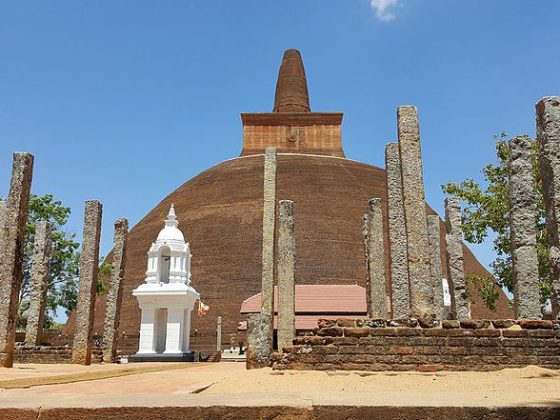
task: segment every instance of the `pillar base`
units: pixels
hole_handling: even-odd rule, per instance
[[[194,362],[194,352],[188,352],[186,353],[137,353],[128,357],[129,362]]]

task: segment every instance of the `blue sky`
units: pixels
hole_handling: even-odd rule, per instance
[[[31,151],[36,157],[33,191],[38,194],[51,193],[74,210],[68,228],[81,236],[83,203],[87,199],[100,199],[104,205],[102,254],[111,248],[113,220],[126,216],[133,225],[171,191],[206,168],[239,154],[241,147],[240,112],[270,112],[277,72],[285,48],[300,49],[306,68],[313,111],[344,111],[343,142],[347,157],[383,167],[384,143],[396,140],[396,106],[410,103],[419,107],[427,201],[442,215],[444,198],[439,185],[469,177],[479,178],[482,165],[494,159],[492,135],[502,132],[534,135],[534,105],[541,96],[560,94],[560,32],[558,28],[560,0],[403,0],[179,1],[37,1],[17,2],[0,0],[0,195],[7,194],[12,151]],[[480,259],[487,264],[493,259],[491,244],[475,248]]]

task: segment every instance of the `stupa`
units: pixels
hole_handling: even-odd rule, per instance
[[[146,252],[157,233],[171,203],[175,203],[178,217],[188,224],[188,238],[193,247],[192,269],[194,286],[210,309],[205,317],[192,317],[191,348],[196,349],[215,349],[217,317],[222,316],[222,336],[225,344],[238,333],[239,322],[246,319],[240,312],[243,301],[261,292],[264,151],[266,147],[275,146],[278,152],[276,198],[293,200],[297,208],[296,278],[299,285],[366,285],[366,266],[364,262],[362,218],[370,197],[381,197],[385,223],[387,219],[386,170],[369,164],[345,158],[342,142],[342,113],[313,112],[309,99],[306,75],[300,52],[292,49],[285,52],[280,68],[272,113],[242,113],[243,138],[240,156],[224,161],[192,178],[167,196],[149,212],[129,233],[119,334],[126,337],[119,341],[119,349],[124,352],[135,352],[138,347],[138,337],[133,335],[139,330],[141,314],[132,292],[142,283],[147,262]],[[494,311],[487,308],[476,290],[469,291],[475,298],[470,310],[474,318],[511,318],[513,313],[503,292],[498,288],[499,297]],[[490,275],[465,246],[465,274]],[[97,298],[95,314],[95,331],[101,331],[105,308],[105,298]],[[442,224],[442,255],[443,277],[448,278],[444,231]],[[353,141],[373,141],[382,155],[385,143],[394,139],[353,139]],[[389,272],[388,237],[385,237],[386,271]],[[439,154],[440,160],[450,156],[442,143]],[[67,327],[71,333],[73,318]]]
[[[156,240],[151,246],[148,253],[148,266],[145,282],[131,292],[137,298],[141,313],[141,319],[139,343],[139,349],[132,359],[136,361],[151,361],[166,360],[170,361],[193,360],[193,355],[190,351],[190,336],[191,314],[195,301],[201,297],[191,285],[191,276],[190,271],[191,261],[190,246],[185,241],[183,233],[178,229],[178,224],[173,205],[171,205],[164,227],[159,233]]]

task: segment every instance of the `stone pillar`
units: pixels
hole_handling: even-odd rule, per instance
[[[430,260],[429,244],[427,232],[426,206],[424,193],[423,174],[420,143],[419,126],[416,106],[403,106],[398,108],[397,114],[398,120],[398,142],[401,167],[403,194],[403,199],[407,238],[408,262],[411,314],[417,317],[426,318],[433,317],[433,293]]]
[[[446,248],[448,267],[448,273],[452,298],[452,313],[455,318],[461,320],[468,318],[468,298],[467,294],[464,270],[464,261],[462,237],[462,230],[461,209],[459,200],[455,198],[448,198],[445,200],[446,228]]]
[[[22,269],[25,241],[26,226],[34,159],[33,155],[26,153],[14,153],[10,188],[4,213],[4,220],[0,236],[0,366],[12,368],[15,343],[15,333],[20,290],[23,274]]]
[[[36,225],[32,261],[30,306],[27,312],[27,322],[25,336],[25,346],[40,346],[45,313],[45,303],[49,279],[48,273],[51,250],[51,226],[49,222],[45,221],[39,221]]]
[[[540,170],[543,188],[543,197],[545,206],[549,256],[551,271],[550,280],[553,317],[557,317],[560,311],[560,97],[544,97],[536,105],[537,136]]]
[[[433,287],[434,305],[434,313],[437,319],[447,319],[447,312],[444,306],[444,299],[442,281],[442,265],[441,260],[440,233],[440,219],[438,215],[427,215],[428,237],[429,238],[431,262]]]
[[[269,355],[272,348],[274,305],[274,265],[275,257],[274,247],[276,200],[276,183],[277,153],[275,148],[267,148],[265,152],[264,161],[264,193],[263,216],[263,240],[262,263],[262,280],[261,303],[261,312],[271,316],[259,318],[264,322],[270,320],[267,330],[269,349]]]
[[[7,204],[5,200],[0,199],[0,239],[1,237],[2,231],[4,218]],[[0,246],[1,244],[1,238],[0,240]],[[1,253],[1,249],[0,251]]]
[[[247,340],[248,338],[246,357],[246,365],[247,369],[252,369],[270,366],[270,342],[268,325],[272,323],[272,317],[268,314],[258,313],[248,314],[248,322],[247,320],[248,329]]]
[[[512,252],[512,273],[515,284],[515,290],[514,297],[516,318],[529,319],[541,319],[539,279],[536,234],[536,201],[533,178],[532,159],[532,147],[531,140],[526,137],[516,137],[509,141],[509,216],[510,236]]]
[[[79,285],[78,298],[76,310],[76,329],[73,342],[72,353],[72,362],[76,364],[82,364],[89,365],[91,361],[93,326],[97,279],[98,277],[99,247],[102,213],[102,206],[99,201],[93,200],[85,202],[84,227],[79,272]]]
[[[407,237],[404,211],[401,168],[398,143],[387,143],[385,150],[385,164],[386,162],[388,218],[390,258],[390,273],[392,296],[392,314],[393,318],[402,318],[410,315],[410,297],[408,267]]]
[[[278,350],[281,352],[282,348],[291,346],[295,333],[295,282],[294,278],[295,256],[294,224],[293,209],[293,202],[289,200],[281,200],[279,203],[279,218],[278,241],[277,249],[278,257],[277,273],[278,277],[278,319],[277,323],[278,339]]]
[[[380,198],[371,198],[368,203],[366,239],[366,246],[368,275],[366,288],[367,310],[369,318],[388,318],[386,294],[384,258],[383,229],[381,202]]]
[[[216,346],[216,351],[221,353],[222,349],[221,350],[222,336],[222,317],[220,316],[218,316],[217,321],[217,328],[216,335],[217,339]]]
[[[122,282],[125,273],[126,255],[126,249],[128,229],[128,219],[120,218],[114,222],[114,244],[113,251],[112,268],[106,306],[104,325],[102,349],[103,349],[103,361],[115,363],[117,355],[117,345],[118,331],[120,320],[120,310],[122,298]]]

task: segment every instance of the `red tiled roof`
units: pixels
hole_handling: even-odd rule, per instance
[[[366,315],[367,311],[366,304],[366,295],[365,288],[357,285],[295,285],[295,308],[296,314],[319,314],[321,318],[325,318],[324,314],[343,314]],[[256,313],[261,311],[261,294],[259,293],[243,301],[240,312],[241,314]],[[275,286],[274,292],[275,300],[274,308],[276,313],[277,307],[277,286]],[[319,317],[314,317],[315,324],[312,328],[316,326],[316,320]]]

